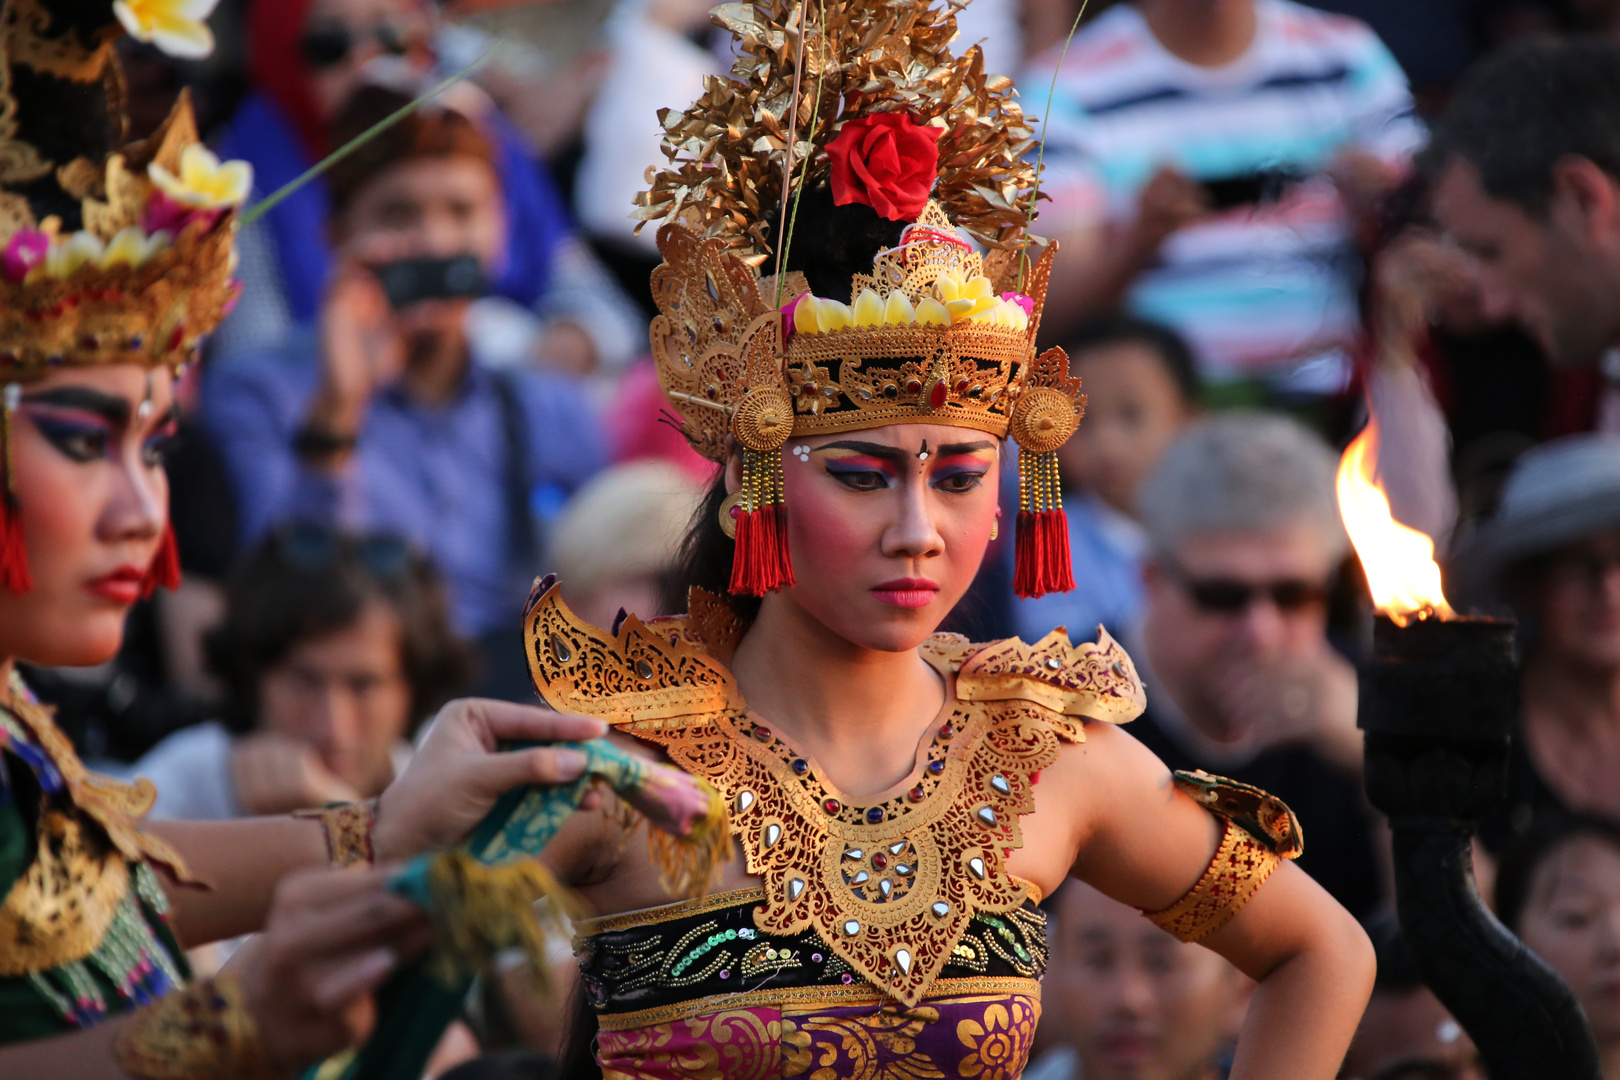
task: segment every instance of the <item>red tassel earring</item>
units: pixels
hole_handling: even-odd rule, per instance
[[[1019,512],[1016,518],[1014,592],[1022,598],[1034,598],[1050,592],[1065,592],[1074,588],[1067,519],[1063,509],[1057,450],[1075,430],[1083,398],[1078,404],[1062,392],[1046,387],[1033,387],[1022,394],[1012,421],[1011,432],[1020,446],[1019,467]]]
[[[742,482],[734,520],[736,545],[729,591],[736,595],[764,596],[770,591],[793,586],[795,582],[789,551],[784,499],[781,455],[779,450],[761,452],[744,449],[742,453]]]
[[[171,522],[166,522],[163,535],[153,561],[142,582],[141,595],[143,599],[149,598],[160,586],[171,591],[177,589],[181,582],[181,571],[176,540]]]
[[[732,433],[741,447],[741,486],[736,494],[735,541],[730,593],[763,597],[768,592],[795,585],[789,549],[782,473],[782,449],[793,427],[792,399],[781,387],[758,387],[745,394],[732,416]]]
[[[1032,598],[1051,592],[1062,592],[1074,589],[1066,514],[1063,510],[1056,452],[1032,453],[1020,454],[1020,509],[1016,525],[1014,591],[1019,597]]]
[[[11,438],[12,419],[20,403],[21,387],[16,382],[5,385],[3,402],[0,406],[0,462],[3,466],[3,489],[0,493],[0,587],[14,593],[25,593],[33,588],[14,484]]]

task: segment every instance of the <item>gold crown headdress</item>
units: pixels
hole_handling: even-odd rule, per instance
[[[1054,245],[1029,258],[1036,172],[1026,159],[1035,142],[1006,78],[986,75],[978,47],[953,57],[954,7],[916,0],[755,0],[718,6],[711,17],[737,37],[740,53],[730,78],[710,77],[703,96],[686,112],[661,111],[667,167],[653,172],[636,217],[665,220],[657,235],[663,262],[651,279],[658,308],[650,336],[660,380],[695,450],[723,462],[728,434],[742,447],[743,482],[732,510],[736,541],[731,592],[755,595],[793,584],[783,517],[781,449],[790,437],[902,423],[947,424],[1013,437],[1021,449],[1015,590],[1024,597],[1073,588],[1055,452],[1076,428],[1085,404],[1060,348],[1035,357],[1035,342]],[[793,218],[808,189],[828,184],[835,205],[865,204],[886,220],[907,223],[895,247],[875,252],[869,273],[855,273],[849,299],[811,295],[805,275],[790,268]],[[774,254],[774,275],[759,275]]]
[[[201,338],[226,315],[240,287],[233,281],[235,212],[251,188],[251,171],[245,163],[221,163],[199,140],[188,98],[183,94],[162,127],[147,140],[125,145],[123,83],[114,44],[126,32],[177,56],[196,57],[209,53],[213,41],[203,20],[214,4],[195,0],[89,0],[47,5],[46,0],[0,0],[0,386],[0,443],[4,443],[4,488],[0,506],[0,587],[25,592],[31,585],[12,484],[9,430],[21,383],[60,366],[132,363],[177,369],[194,356]],[[171,531],[166,533],[147,586],[178,584],[178,565]]]

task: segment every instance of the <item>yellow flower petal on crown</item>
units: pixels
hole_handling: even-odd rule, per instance
[[[952,320],[949,312],[944,304],[932,297],[924,297],[916,305],[916,321],[918,325],[926,325],[949,326]]]
[[[979,275],[968,280],[962,288],[961,295],[977,299],[993,298],[992,285],[987,276]]]
[[[935,295],[942,302],[947,304],[958,299],[961,295],[961,282],[957,279],[947,274],[937,278],[935,282]]]
[[[132,38],[154,45],[171,56],[198,59],[208,56],[214,48],[214,38],[205,21],[219,0],[114,0],[113,9],[115,15]]]
[[[909,325],[915,323],[917,319],[916,312],[909,298],[904,292],[897,290],[889,295],[884,307],[884,324],[889,325]]]
[[[882,326],[884,319],[884,304],[880,295],[869,287],[861,291],[853,306],[854,324],[858,327],[873,327]]]
[[[817,320],[823,332],[832,332],[847,328],[853,324],[853,314],[849,306],[834,300],[817,298]]]
[[[252,186],[252,168],[247,162],[239,161],[222,162],[207,146],[197,143],[186,147],[181,156],[180,175],[176,176],[159,163],[153,162],[148,166],[148,174],[154,185],[173,201],[182,205],[202,209],[219,209],[239,205],[246,200]]]
[[[969,298],[961,298],[946,302],[944,306],[949,313],[951,322],[954,323],[969,318],[978,313],[978,307],[979,301]]]
[[[170,238],[168,232],[160,231],[148,236],[137,227],[131,226],[119,231],[108,244],[100,261],[102,267],[109,268],[122,264],[137,266],[169,246]]]
[[[817,299],[812,295],[807,293],[802,296],[793,309],[793,326],[795,331],[799,333],[814,334],[820,333],[821,329],[817,321]]]
[[[79,231],[52,245],[47,253],[44,265],[47,276],[58,278],[68,278],[85,265],[100,266],[105,256],[105,244],[91,232]]]

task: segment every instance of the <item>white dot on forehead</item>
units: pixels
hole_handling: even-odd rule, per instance
[[[1462,1036],[1462,1030],[1455,1020],[1448,1017],[1438,1024],[1435,1032],[1437,1040],[1448,1045],[1455,1042]]]

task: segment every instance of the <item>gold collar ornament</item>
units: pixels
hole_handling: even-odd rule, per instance
[[[921,651],[955,690],[920,754],[916,774],[891,792],[855,800],[843,793],[748,708],[724,663],[742,630],[723,601],[694,589],[689,616],[644,623],[632,616],[611,636],[577,619],[551,584],[534,599],[524,619],[531,678],[542,697],[555,709],[604,718],[629,734],[661,745],[679,767],[712,783],[727,800],[730,833],[742,847],[748,872],[763,879],[764,894],[754,922],[767,933],[792,936],[811,929],[867,982],[911,1007],[923,999],[977,912],[1007,913],[1026,901],[1029,887],[1005,871],[1006,854],[1022,845],[1019,817],[1033,810],[1033,777],[1057,760],[1060,741],[1084,741],[1083,720],[1123,723],[1141,713],[1146,698],[1125,650],[1105,635],[1098,644],[1071,645],[1060,630],[1031,647],[1012,639],[987,648],[953,635],[937,635]]]
[[[668,166],[654,171],[636,216],[657,221],[662,264],[651,277],[659,312],[650,336],[661,385],[680,416],[682,432],[698,452],[723,463],[734,438],[742,454],[731,593],[758,596],[793,584],[782,491],[782,447],[792,437],[907,423],[941,424],[1012,436],[1022,450],[1014,590],[1025,597],[1074,588],[1055,452],[1076,429],[1085,404],[1060,348],[1034,354],[1054,244],[1031,258],[1036,176],[1027,157],[1035,143],[1007,79],[985,74],[978,46],[954,56],[955,9],[948,5],[755,0],[716,7],[713,20],[736,35],[739,54],[730,79],[712,77],[702,98],[683,113],[662,111]],[[788,260],[798,203],[820,185],[830,185],[836,205],[860,203],[905,226],[893,248],[875,252],[869,273],[855,273],[848,298],[816,296]],[[775,273],[760,276],[773,254]]]
[[[163,125],[147,140],[121,145],[126,127],[123,77],[114,44],[125,32],[177,55],[195,57],[212,46],[204,18],[212,5],[163,0],[49,6],[45,0],[0,0],[0,395],[0,587],[22,593],[32,587],[18,514],[10,458],[10,427],[23,384],[59,367],[133,363],[177,371],[195,356],[201,338],[225,316],[241,288],[233,279],[235,214],[251,189],[251,169],[245,162],[221,162],[200,142],[188,96],[183,93]],[[144,589],[178,586],[180,572],[172,531],[167,529]]]

